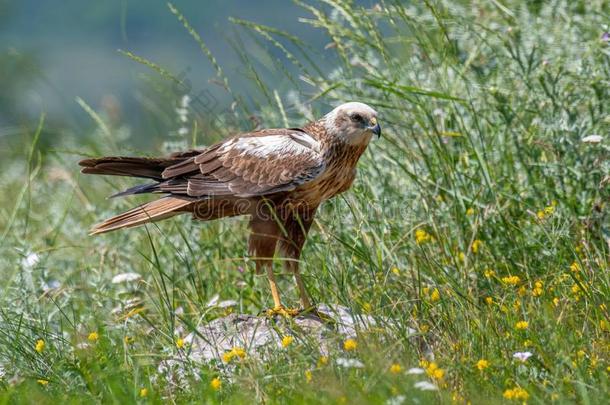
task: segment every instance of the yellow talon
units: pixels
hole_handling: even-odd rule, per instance
[[[279,306],[272,309],[267,309],[266,313],[268,317],[272,317],[278,315],[280,315],[288,318],[289,317],[294,317],[298,316],[301,312],[300,310],[296,309],[285,308],[284,306]]]

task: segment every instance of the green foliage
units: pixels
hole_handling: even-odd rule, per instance
[[[54,151],[41,159],[35,138],[27,153],[2,162],[1,210],[0,363],[0,398],[5,402],[164,402],[241,402],[255,400],[273,403],[379,403],[393,401],[496,403],[524,398],[523,389],[531,402],[602,403],[608,392],[610,319],[607,306],[610,284],[608,264],[610,237],[608,228],[610,52],[609,43],[601,39],[609,12],[607,2],[505,2],[427,1],[407,5],[389,0],[367,10],[344,0],[328,0],[320,3],[298,2],[309,15],[298,20],[328,34],[329,47],[315,51],[289,33],[241,20],[233,20],[257,47],[250,48],[235,40],[248,77],[259,84],[259,94],[240,95],[232,88],[233,108],[218,117],[227,133],[247,129],[250,110],[259,111],[266,126],[282,125],[286,119],[294,126],[348,100],[364,101],[378,109],[384,137],[369,146],[352,190],[324,206],[306,246],[302,266],[309,291],[317,302],[337,303],[377,318],[384,328],[359,332],[357,351],[347,353],[339,346],[324,365],[315,350],[298,340],[263,363],[246,357],[229,378],[221,366],[188,364],[189,385],[173,385],[158,375],[159,360],[180,352],[175,342],[200,324],[226,313],[206,305],[214,295],[238,301],[235,311],[255,313],[270,305],[264,278],[253,274],[245,253],[245,222],[239,219],[199,224],[182,217],[143,228],[91,238],[85,237],[88,225],[139,202],[102,199],[131,182],[78,177],[74,155]],[[420,365],[423,355],[407,337],[409,326],[417,329],[433,346],[440,372],[428,363],[424,375],[406,375],[403,370]],[[125,146],[106,139],[117,135],[115,127],[101,125],[85,152],[118,153]],[[229,86],[207,47],[177,8],[169,6],[217,69],[223,86]],[[134,271],[144,278],[134,287],[111,283],[112,275]],[[359,370],[336,366],[337,357],[358,358],[365,366]],[[297,302],[289,276],[280,276],[285,298]],[[416,390],[413,383],[427,379],[437,383],[439,391]],[[511,356],[518,351],[531,351],[534,355],[522,364]],[[201,135],[199,127],[190,121],[188,139]],[[589,135],[602,135],[602,143],[581,142]],[[106,119],[82,102],[95,121]],[[209,384],[217,376],[223,384],[217,392]],[[39,338],[45,341],[44,351],[35,351]],[[391,364],[399,364],[403,371],[391,373]],[[87,339],[91,331],[100,334],[97,341]],[[77,144],[65,144],[65,150],[77,150]]]

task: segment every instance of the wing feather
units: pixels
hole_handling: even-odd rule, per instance
[[[279,129],[261,131],[257,133],[243,134],[215,145],[175,165],[166,168],[161,175],[168,181],[161,183],[161,190],[195,197],[229,195],[240,197],[251,197],[291,190],[306,182],[316,178],[325,168],[320,151],[320,145],[313,137],[298,129]]]

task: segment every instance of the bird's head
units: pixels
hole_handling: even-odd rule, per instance
[[[381,133],[381,128],[377,120],[377,112],[372,108],[364,103],[354,102],[348,102],[337,107],[323,117],[323,123],[328,134],[350,144],[357,144],[368,143],[373,134],[380,137]]]

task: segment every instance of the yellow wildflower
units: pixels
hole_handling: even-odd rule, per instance
[[[346,339],[344,342],[344,349],[347,351],[352,351],[357,349],[357,344],[356,340],[352,339]]]
[[[419,329],[421,333],[427,333],[429,330],[429,325],[425,324],[423,324],[419,326]]]
[[[129,336],[125,336],[124,339],[123,338],[125,344],[129,344],[133,343],[134,339],[133,337]]]
[[[393,374],[398,374],[402,371],[402,367],[400,364],[396,363],[395,363],[391,365],[389,371]]]
[[[148,389],[146,388],[141,388],[139,392],[139,396],[143,398],[147,397],[148,395]]]
[[[417,229],[415,232],[415,239],[417,244],[423,244],[432,240],[432,236],[429,233],[422,229]]]
[[[545,216],[545,212],[543,210],[539,210],[536,215],[539,220],[544,220],[546,215]]]
[[[517,292],[519,296],[523,297],[524,296],[527,294],[527,288],[526,290],[525,286],[521,286],[518,290]]]
[[[430,362],[427,366],[425,370],[427,375],[434,379],[439,380],[443,378],[445,373],[444,369],[439,368],[437,364],[434,362]]]
[[[486,304],[491,305],[493,304],[493,298],[490,296],[486,297],[485,300]]]
[[[368,302],[367,302],[362,305],[363,312],[364,311],[366,313],[371,313],[372,309],[372,304]]]
[[[41,353],[42,353],[45,347],[45,341],[41,339],[37,340],[35,347],[36,352]]]
[[[459,251],[458,256],[459,261],[464,262],[465,262],[466,258],[466,254],[465,256],[464,252],[460,252]]]
[[[238,357],[243,360],[246,356],[246,354],[245,350],[239,347],[233,347],[231,350],[223,354],[222,358],[225,363],[229,363],[233,358]]]
[[[553,214],[555,211],[555,207],[552,205],[544,208],[544,211],[545,215],[549,216]]]
[[[39,379],[38,378],[37,383],[43,386],[45,386],[49,384],[49,381],[44,379]]]
[[[527,321],[518,321],[515,326],[517,330],[525,330],[528,328],[529,324]]]
[[[570,266],[570,271],[574,273],[578,273],[580,270],[580,266],[575,260]]]
[[[180,338],[176,339],[175,344],[178,349],[182,349],[184,346],[184,340],[185,339]]]
[[[471,207],[466,210],[466,214],[467,216],[471,216],[475,214],[475,210]]]
[[[294,340],[293,336],[287,335],[283,337],[281,343],[284,348],[288,347],[293,341]]]
[[[398,267],[394,266],[391,270],[394,275],[399,276],[400,274],[400,269],[399,271]]]
[[[214,390],[216,391],[220,389],[222,385],[222,380],[221,382],[220,378],[216,377],[217,378],[212,379],[210,383],[210,387]]]
[[[516,387],[511,389],[507,389],[503,394],[504,398],[511,400],[519,400],[526,401],[529,397],[529,393],[528,395],[527,391],[520,387]]]
[[[495,272],[494,271],[490,269],[486,269],[484,272],[484,276],[487,278],[491,278],[495,276]]]
[[[440,294],[437,288],[435,288],[432,292],[430,296],[430,298],[432,302],[436,302],[436,301],[440,300]]]
[[[318,360],[317,365],[319,366],[317,367],[323,366],[327,364],[328,364],[329,359],[328,356],[321,356]]]
[[[472,242],[472,244],[471,249],[474,254],[477,254],[479,250],[480,246],[482,243],[482,241],[477,239]]]
[[[561,300],[557,297],[554,297],[553,300],[553,304],[556,308],[559,305],[560,301]]]
[[[489,367],[489,361],[484,359],[479,359],[476,364],[476,367],[479,371],[483,371]]]
[[[98,332],[94,332],[96,331],[89,333],[87,339],[92,342],[96,342],[99,338],[99,336]]]
[[[542,295],[543,293],[543,283],[539,280],[534,283],[534,287],[532,290],[532,294],[534,297],[538,297]]]
[[[313,377],[312,372],[311,370],[306,370],[305,373],[305,378],[307,383],[309,383],[311,382]]]
[[[504,284],[515,286],[521,282],[521,279],[517,276],[506,276],[501,279]]]

